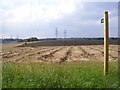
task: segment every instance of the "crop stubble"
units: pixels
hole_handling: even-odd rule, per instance
[[[82,61],[97,60],[102,61],[104,56],[104,54],[103,49],[104,49],[103,45],[81,45],[77,46],[58,46],[42,47],[37,48],[35,47],[26,47],[28,48],[22,47],[12,47],[8,49],[4,48],[3,49],[2,55],[1,53],[3,60],[1,61],[6,62],[60,62],[58,63],[67,62],[73,62],[71,61],[75,62]],[[110,45],[109,49],[110,54],[109,56],[110,60],[117,60],[118,56],[117,45]]]

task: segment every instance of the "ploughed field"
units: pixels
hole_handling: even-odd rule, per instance
[[[60,62],[58,63],[67,62],[72,62],[89,61],[96,60],[99,61],[103,61],[104,59],[104,46],[102,45],[79,45],[57,46],[44,46],[30,47],[30,46],[28,47],[19,47],[25,44],[23,43],[19,45],[19,43],[6,43],[4,44],[3,45],[3,50],[1,54],[3,59],[2,58],[3,62]],[[118,56],[118,45],[110,45],[109,48],[109,60],[117,60]],[[28,45],[31,44],[30,42],[29,44],[26,45]],[[32,45],[34,45],[34,43],[33,42]],[[37,41],[36,43],[38,43]],[[20,46],[18,47],[16,46]]]
[[[33,47],[46,46],[71,46],[76,45],[74,46],[79,45],[103,45],[104,43],[104,41],[102,40],[52,40],[48,41],[36,42],[35,43],[23,44],[18,47]],[[109,40],[109,44],[114,45],[118,45],[119,44],[117,39],[115,40]]]

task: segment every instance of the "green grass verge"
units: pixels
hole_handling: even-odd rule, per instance
[[[89,62],[74,62],[56,63],[51,63],[53,64],[47,63],[4,63],[3,67],[2,80],[2,87],[5,88],[118,88],[118,65],[117,61],[109,63],[109,72],[107,76],[104,76],[103,73],[103,62],[91,61],[87,61]]]

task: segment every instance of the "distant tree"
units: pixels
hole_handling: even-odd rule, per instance
[[[31,37],[31,38],[20,40],[17,41],[22,42],[29,42],[33,41],[37,41],[39,40],[35,37]]]
[[[18,42],[24,42],[24,40],[20,39],[22,40],[18,40]]]
[[[37,41],[39,40],[35,37],[32,37],[28,39],[27,38],[28,42],[31,41]]]

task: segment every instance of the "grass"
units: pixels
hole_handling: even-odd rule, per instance
[[[109,64],[109,72],[107,76],[104,76],[103,73],[103,62],[91,61],[87,61],[89,62],[74,62],[56,63],[12,63],[4,63],[3,68],[2,87],[5,88],[118,88],[118,68],[117,61],[111,62]]]
[[[0,60],[0,89],[2,89],[2,62]],[[0,58],[1,60],[1,56]]]

